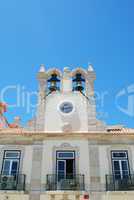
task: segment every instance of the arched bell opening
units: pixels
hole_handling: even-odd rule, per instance
[[[52,73],[47,81],[47,85],[49,93],[50,92],[59,91],[60,89],[60,78],[58,74],[54,73]]]
[[[73,77],[72,79],[73,85],[73,91],[78,91],[83,92],[85,89],[85,80],[84,76],[80,73],[76,73]]]

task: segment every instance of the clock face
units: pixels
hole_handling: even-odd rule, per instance
[[[73,110],[73,104],[70,102],[64,102],[60,105],[59,109],[60,107],[60,111],[67,114],[72,112]]]

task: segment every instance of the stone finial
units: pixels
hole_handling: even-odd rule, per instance
[[[94,65],[90,64],[88,66],[88,70],[89,72],[93,72],[94,71],[93,66]]]
[[[40,67],[39,72],[37,74],[37,79],[40,81],[44,80],[46,77],[45,68],[44,64],[41,64]]]
[[[41,63],[39,72],[45,72],[45,67],[43,63],[42,65]]]

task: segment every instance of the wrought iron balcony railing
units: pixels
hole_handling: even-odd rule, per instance
[[[132,190],[130,191],[134,190],[134,174],[130,174],[132,175],[127,175],[121,178],[118,177],[120,176],[110,175],[106,175],[106,190],[109,191],[128,191]]]
[[[26,176],[22,174],[8,175],[2,175],[1,173],[0,178],[0,190],[14,190],[21,191],[23,190],[24,192],[25,188],[25,184]]]
[[[84,191],[85,187],[84,179],[84,175],[79,174],[75,175],[73,175],[71,174],[66,176],[66,178],[64,177],[53,174],[49,174],[47,175],[46,190],[50,191],[59,190],[67,190],[80,191]]]

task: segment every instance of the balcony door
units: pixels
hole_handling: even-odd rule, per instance
[[[126,151],[113,151],[112,154],[112,160],[113,170],[113,174],[116,180],[117,179],[123,179],[128,178],[129,174],[130,174],[129,165],[128,159],[128,155]]]
[[[71,151],[57,151],[56,167],[57,177],[59,182],[62,179],[72,179],[74,177],[75,171],[75,152]]]
[[[20,158],[20,151],[8,151],[10,150],[4,152],[3,164],[2,171],[2,175],[8,175],[6,176],[14,175],[18,174],[19,170]]]

